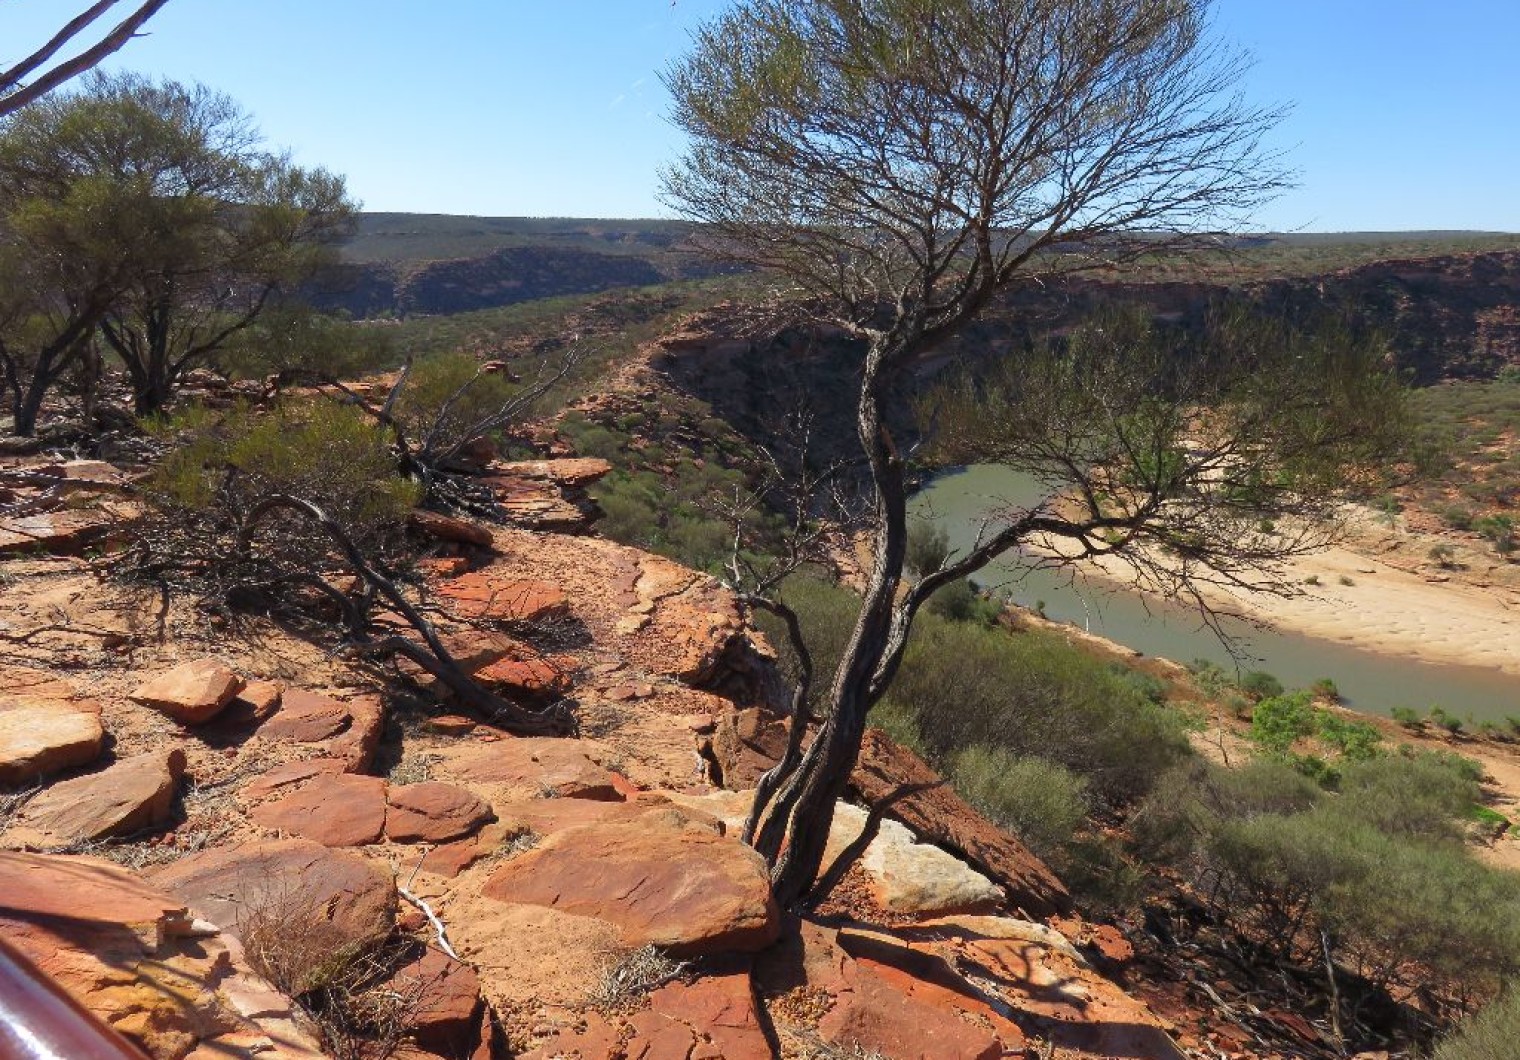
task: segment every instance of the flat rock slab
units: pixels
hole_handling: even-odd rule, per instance
[[[156,676],[138,687],[130,696],[134,700],[168,715],[181,723],[194,725],[208,721],[224,709],[243,688],[244,681],[215,659],[200,659],[183,664]]]
[[[487,569],[463,575],[439,584],[435,591],[452,604],[457,612],[466,619],[488,619],[507,622],[539,622],[566,617],[570,611],[568,598],[559,587],[544,581],[515,577],[499,569]]]
[[[475,832],[491,820],[493,815],[490,806],[470,791],[453,785],[439,782],[426,782],[417,784],[393,786],[388,791],[384,826],[386,835],[391,841],[401,843],[440,843],[459,839]]]
[[[97,714],[87,713],[56,707],[32,707],[0,711],[0,785],[15,787],[24,786],[61,771],[91,763],[102,753],[104,730]]]
[[[574,683],[571,668],[564,660],[542,655],[524,647],[486,665],[475,671],[473,676],[479,681],[499,692],[537,697],[562,695],[570,690]]]
[[[611,774],[577,749],[575,741],[550,738],[529,737],[505,739],[446,751],[440,766],[457,779],[467,783],[494,784],[528,796],[552,795],[556,797],[616,801],[622,799]]]
[[[572,798],[536,799],[515,799],[494,804],[501,826],[513,833],[529,832],[544,837],[573,828],[595,825],[626,824],[671,801],[658,796],[642,795],[636,801],[616,802]],[[701,812],[699,808],[692,816],[701,819]]]
[[[117,521],[111,514],[97,510],[68,509],[55,512],[0,519],[0,556],[32,554],[74,555],[106,539],[117,525]]]
[[[870,878],[880,904],[893,912],[931,915],[994,909],[1003,900],[1003,891],[993,881],[944,850],[930,843],[922,843],[901,823],[889,819],[881,822],[877,836],[866,849],[859,865]],[[836,820],[858,835],[866,824],[867,815],[855,806],[836,807]]]
[[[320,775],[340,774],[344,772],[343,763],[336,759],[314,758],[283,763],[251,780],[239,791],[239,798],[246,804],[261,801],[286,789],[298,786]]]
[[[177,787],[186,765],[185,753],[176,747],[168,752],[150,753],[119,761],[100,772],[56,783],[25,804],[4,837],[10,845],[43,848],[130,834],[169,821]]]
[[[489,546],[492,540],[491,531],[483,525],[473,521],[424,510],[418,509],[409,513],[407,522],[411,528],[425,535],[439,540],[479,546]]]
[[[351,852],[331,849],[306,838],[249,843],[199,852],[147,873],[151,883],[187,905],[198,915],[235,934],[275,917],[290,917],[298,929],[328,928],[337,937],[351,941],[374,940],[389,933],[394,921],[397,899],[394,876],[385,868]]]
[[[648,1013],[635,1016],[632,1022],[641,1037],[670,1036],[673,1028],[679,1026],[689,1033],[691,1041],[687,1055],[719,1056],[725,1060],[769,1060],[774,1054],[761,1027],[747,966],[689,982],[675,982],[660,988],[651,995]],[[629,1056],[646,1056],[653,1060],[661,1054],[652,1049],[639,1054],[630,1048]]]
[[[191,918],[184,901],[154,889],[123,868],[94,858],[0,853],[0,936],[65,988],[84,1007],[155,1057],[225,1057],[255,1055],[268,1060],[319,1060],[320,1047],[298,1026],[291,1002],[252,973],[240,947],[227,937],[187,938]]]
[[[259,737],[275,741],[299,743],[319,748],[322,755],[342,761],[346,772],[361,773],[371,765],[383,729],[384,712],[378,698],[367,696],[341,700],[298,689],[286,689],[282,695],[279,709],[255,731]]]
[[[506,902],[542,905],[604,920],[619,928],[628,946],[656,944],[681,954],[703,954],[761,949],[777,939],[780,917],[770,894],[764,862],[752,849],[721,835],[710,822],[697,821],[674,808],[657,808],[629,822],[568,829],[548,837],[540,846],[507,862],[485,883],[481,894]]]
[[[59,678],[51,672],[25,667],[0,664],[0,712],[23,709],[59,709],[99,715],[102,711],[99,703],[84,696],[70,683]]]
[[[387,810],[385,781],[378,777],[344,774],[318,773],[307,781],[306,785],[291,795],[255,806],[250,815],[253,822],[265,828],[303,837],[330,847],[360,846],[379,842],[384,832]]]

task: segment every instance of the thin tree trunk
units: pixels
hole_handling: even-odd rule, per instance
[[[892,360],[879,341],[867,355],[856,425],[862,446],[869,457],[875,493],[876,538],[872,573],[854,629],[837,670],[831,690],[831,710],[793,777],[780,789],[766,825],[785,821],[786,847],[773,857],[772,890],[778,902],[789,909],[799,906],[819,876],[836,802],[843,796],[859,752],[869,711],[880,694],[874,680],[891,640],[895,604],[906,554],[906,495],[903,462],[882,419],[883,378]],[[780,841],[778,824],[761,830],[761,853],[772,858],[766,840]]]

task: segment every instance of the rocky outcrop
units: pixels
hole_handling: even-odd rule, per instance
[[[615,801],[621,798],[610,773],[592,760],[572,742],[549,738],[509,738],[490,743],[465,747],[445,755],[438,769],[457,781],[471,786],[488,785],[506,794]]]
[[[98,1017],[139,1045],[153,1060],[254,1055],[271,1060],[317,1060],[324,1054],[298,1024],[290,1001],[253,973],[237,940],[194,923],[184,901],[154,889],[118,866],[92,858],[0,853],[0,935]]]
[[[121,523],[109,513],[95,509],[63,509],[55,511],[0,518],[0,557],[31,554],[78,555],[106,540]]]
[[[436,591],[462,618],[507,623],[536,623],[562,618],[569,613],[569,602],[561,588],[543,581],[512,576],[499,570],[488,569],[466,574],[439,584]]]
[[[407,1012],[408,1035],[418,1048],[446,1057],[469,1056],[479,1043],[483,1005],[478,976],[471,967],[430,946],[417,957],[393,971],[388,978],[388,987],[404,1001]]]
[[[164,752],[153,752],[118,761],[100,772],[55,783],[26,803],[3,838],[8,845],[47,848],[128,835],[163,824],[170,819],[178,785],[187,764],[183,749],[174,748]]]
[[[282,695],[279,708],[257,728],[256,735],[266,740],[305,745],[323,756],[342,762],[344,772],[357,773],[368,770],[378,746],[384,723],[384,711],[377,697],[363,696],[341,700],[297,689],[287,689]]]
[[[497,501],[514,525],[541,531],[563,533],[584,533],[602,513],[586,490],[613,469],[608,462],[597,458],[564,458],[559,459],[491,463],[484,469],[484,480],[495,492]]]
[[[770,895],[765,865],[754,851],[720,834],[719,830],[673,808],[655,808],[631,823],[615,825],[590,825],[557,832],[535,849],[504,864],[483,887],[481,894],[507,903],[540,905],[604,920],[618,928],[627,946],[654,944],[683,955],[761,949],[773,942],[779,933],[779,915]]]

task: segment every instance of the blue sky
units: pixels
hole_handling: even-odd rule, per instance
[[[666,101],[657,73],[686,47],[690,27],[724,7],[723,0],[269,0],[254,4],[214,0],[173,0],[109,66],[207,84],[227,92],[253,113],[272,144],[290,148],[298,161],[341,171],[366,209],[518,216],[648,216],[663,213],[654,198],[657,168],[680,152],[680,137],[664,120]],[[1520,0],[1216,0],[1217,35],[1251,49],[1256,60],[1245,87],[1252,100],[1295,105],[1275,139],[1299,172],[1300,187],[1261,212],[1260,228],[1315,231],[1520,228]],[[0,62],[45,38],[82,0],[9,0],[0,7]]]

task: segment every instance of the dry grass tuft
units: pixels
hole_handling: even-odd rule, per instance
[[[690,967],[689,962],[675,960],[657,946],[650,944],[631,951],[614,951],[608,954],[598,982],[589,997],[590,1003],[597,1008],[609,1011],[625,1009],[648,993],[685,975]]]

